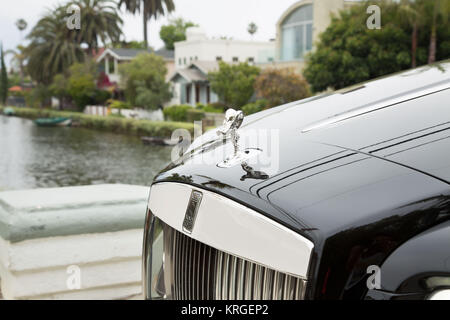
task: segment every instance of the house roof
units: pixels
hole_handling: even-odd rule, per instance
[[[176,72],[171,78],[172,79],[177,75],[179,75],[185,79],[189,82],[200,82],[207,81],[207,74],[206,74],[201,71],[197,69],[191,68],[193,69],[181,69]]]
[[[210,72],[217,71],[219,68],[219,63],[216,61],[195,61],[188,67],[194,66],[196,67],[204,73],[206,74]]]
[[[18,92],[22,91],[22,87],[20,86],[14,86],[10,88],[9,87],[8,91],[13,92]]]
[[[121,60],[131,60],[139,54],[144,53],[153,53],[160,56],[166,60],[174,60],[174,51],[163,48],[155,51],[151,49],[139,49],[117,48],[108,48],[97,58],[97,62],[102,61],[108,53],[115,57],[116,59]]]
[[[192,63],[186,68],[176,70],[169,78],[171,82],[176,76],[180,76],[189,82],[204,82],[209,80],[207,76],[209,72],[217,71],[219,68],[218,62],[214,61],[196,61]]]
[[[174,60],[174,55],[175,57],[174,50],[169,50],[163,47],[164,48],[157,49],[159,50],[154,51],[155,54],[160,56],[168,60]]]

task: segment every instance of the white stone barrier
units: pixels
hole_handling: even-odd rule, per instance
[[[149,191],[148,187],[124,185],[98,185],[94,186],[0,192],[0,273],[1,291],[4,299],[116,299],[139,298],[141,294],[141,268],[142,240],[146,206]]]

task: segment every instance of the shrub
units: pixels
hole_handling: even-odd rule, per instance
[[[192,109],[192,107],[188,105],[176,105],[165,108],[163,111],[166,120],[177,121],[187,121],[187,114],[188,110]]]
[[[27,105],[32,107],[33,108],[40,108],[47,104],[47,106],[50,102],[51,97],[51,93],[50,91],[46,86],[42,85],[38,85],[30,91],[25,92],[25,100]]]
[[[310,96],[309,86],[305,79],[301,75],[296,73],[293,69],[286,68],[284,69],[268,69],[263,71],[256,80],[255,87],[257,96],[261,97],[267,100],[268,107],[272,107],[299,100],[303,99]]]
[[[99,105],[103,105],[110,99],[111,95],[110,91],[102,90],[97,89],[94,94],[94,99],[96,104]]]
[[[143,53],[145,54],[140,54],[130,62],[119,65],[119,71],[122,77],[121,78],[122,84],[125,89],[125,94],[128,101],[133,105],[151,110],[156,110],[172,97],[172,94],[168,83],[166,83],[165,78],[167,71],[163,58],[162,58],[154,54]]]
[[[220,102],[213,102],[215,103],[211,103],[207,106],[210,106],[214,108],[214,109],[221,110],[223,112],[224,112],[230,107],[228,106],[224,103]]]
[[[194,109],[192,108],[193,109],[188,109],[186,115],[186,122],[190,122],[191,123],[195,121],[200,121],[205,117],[205,113],[201,110]]]
[[[256,78],[260,72],[259,68],[250,65],[246,63],[241,63],[237,65],[230,65],[220,61],[218,71],[209,73],[208,76],[211,84],[211,88],[219,97],[221,101],[232,107],[239,109],[250,100],[254,93],[254,83]]]
[[[223,107],[216,107],[215,105],[209,104],[207,105],[199,105],[196,107],[204,112],[209,113],[223,113],[224,111]]]
[[[194,128],[193,124],[180,122],[161,122],[145,120],[138,120],[116,117],[107,117],[88,115],[77,112],[66,112],[49,109],[15,108],[13,108],[15,112],[15,116],[27,118],[31,119],[53,117],[67,117],[78,123],[80,127],[126,134],[141,135],[164,137],[171,137],[172,132],[177,129],[184,129],[193,134]]]
[[[129,109],[131,108],[130,104],[124,101],[117,100],[111,99],[109,99],[106,103],[110,108],[117,109]]]
[[[258,101],[251,103],[248,104],[242,107],[242,111],[243,111],[245,115],[248,115],[256,113],[261,111],[265,109],[267,105],[267,101],[265,100],[258,100]]]

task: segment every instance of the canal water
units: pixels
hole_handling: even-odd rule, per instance
[[[79,128],[46,128],[38,127],[30,120],[12,117],[0,116],[0,191],[19,189],[27,189],[51,187],[72,186],[111,183],[119,183],[149,186],[157,173],[166,166],[170,159],[171,147],[147,146],[143,145],[139,138]]]

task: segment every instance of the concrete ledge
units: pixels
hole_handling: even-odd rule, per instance
[[[5,299],[122,299],[141,295],[141,259],[143,227],[149,188],[137,186],[119,185],[100,185],[94,186],[20,191],[0,192],[0,267],[1,291]],[[74,275],[70,271],[69,266],[74,266],[79,272],[80,288],[72,289],[68,284],[69,278]]]

